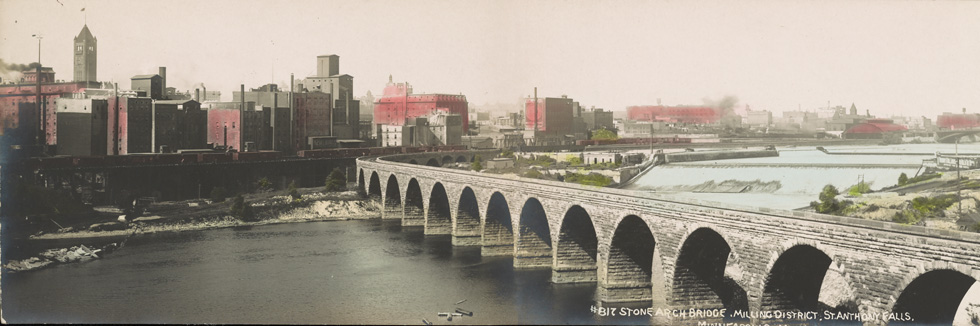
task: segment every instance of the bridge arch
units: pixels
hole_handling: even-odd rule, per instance
[[[916,325],[923,324],[951,324],[964,297],[977,280],[960,270],[945,268],[935,268],[918,275],[910,275],[896,290],[900,293],[895,293],[889,298],[895,298],[891,311],[899,319],[910,317]],[[890,324],[905,324],[905,321],[900,320]]]
[[[405,194],[404,211],[403,216],[402,225],[407,226],[424,226],[425,221],[424,217],[424,201],[420,185],[417,179],[411,178],[408,184]]]
[[[387,184],[386,184],[382,211],[382,218],[401,218],[403,213],[401,190],[397,178],[395,174],[390,174],[387,180]]]
[[[542,205],[538,199],[531,197],[526,200],[521,210],[519,221],[519,228],[514,261],[514,267],[551,267],[553,262],[552,253],[552,238],[547,215]]]
[[[377,171],[373,171],[371,175],[368,191],[368,196],[375,199],[381,199],[381,189],[379,176]]]
[[[365,178],[364,176],[365,172],[363,168],[361,168],[360,170],[359,168],[358,181],[358,194],[363,197],[367,196],[367,191],[365,182]]]
[[[760,310],[765,311],[818,311],[829,310],[847,312],[857,312],[857,305],[849,298],[838,298],[839,303],[837,307],[830,307],[824,303],[820,302],[821,290],[825,288],[825,279],[844,284],[833,284],[844,289],[844,293],[853,292],[844,276],[834,273],[828,274],[832,266],[838,267],[830,256],[820,249],[818,243],[806,243],[798,242],[779,253],[768,264],[768,273],[762,283]]]
[[[482,229],[482,242],[481,255],[486,256],[511,255],[514,254],[514,238],[513,225],[509,206],[505,197],[500,191],[493,193],[490,197],[487,208]]]
[[[618,221],[605,256],[605,262],[600,262],[600,270],[599,274],[600,286],[598,290],[601,300],[608,302],[632,302],[653,300],[653,289],[665,290],[662,260],[653,235],[649,226],[643,219],[636,215],[628,215]]]
[[[445,165],[450,164],[454,162],[454,158],[451,156],[447,155],[442,157],[442,165]]]
[[[724,236],[710,227],[698,227],[688,234],[682,241],[677,255],[672,284],[672,302],[674,306],[698,307],[705,309],[725,309],[729,317],[737,310],[744,311],[749,311],[748,297],[746,291],[740,284],[725,273],[728,265],[734,263],[728,260],[732,256],[733,250]]]
[[[481,223],[479,203],[473,190],[467,185],[461,192],[458,203],[455,222],[453,228],[453,245],[463,246],[480,244],[480,231]]]
[[[596,274],[598,243],[598,239],[592,218],[586,210],[577,204],[567,210],[560,224],[557,245],[555,249],[552,277],[552,283],[596,282],[597,278]]]
[[[466,157],[467,156],[459,155],[461,156],[457,156],[455,162],[458,163],[465,163],[469,162]]]
[[[439,162],[436,158],[431,158],[426,162],[426,166],[437,167],[441,167],[440,163]]]
[[[452,221],[450,205],[447,193],[444,186],[441,182],[436,182],[433,186],[430,192],[428,209],[426,213],[425,229],[424,234],[450,234],[452,230]]]
[[[412,159],[407,162],[410,164],[417,165],[419,164],[417,160],[413,159]]]

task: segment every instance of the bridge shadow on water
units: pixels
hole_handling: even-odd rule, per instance
[[[424,259],[434,261],[456,271],[468,282],[492,285],[492,293],[489,297],[479,298],[470,297],[458,306],[466,306],[471,303],[478,303],[486,300],[507,302],[514,307],[512,320],[504,319],[504,323],[525,324],[622,324],[650,325],[650,316],[642,315],[623,316],[623,313],[635,313],[650,307],[652,302],[616,303],[600,303],[596,301],[596,282],[559,284],[551,282],[552,272],[550,268],[514,268],[514,258],[510,256],[482,257],[480,246],[453,246],[451,235],[425,235],[422,226],[402,226],[399,220],[370,220],[372,232],[381,232],[391,239],[407,245],[406,250],[425,255]],[[491,313],[473,305],[474,315]],[[461,323],[482,323],[473,320],[461,319]],[[602,314],[597,311],[596,307],[602,307],[607,312]],[[509,309],[492,313],[502,313]]]

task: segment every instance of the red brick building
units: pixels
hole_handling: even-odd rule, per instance
[[[255,148],[247,148],[251,150],[258,150],[258,146],[265,145],[266,129],[272,130],[270,125],[267,129],[262,110],[256,110],[255,102],[245,102],[243,107],[242,103],[234,102],[212,102],[207,110],[208,122],[207,143],[222,146],[240,151],[246,151],[246,143],[252,143]]]
[[[535,106],[534,99],[528,99],[525,104],[525,130],[530,131],[536,130],[539,134],[552,135],[564,135],[573,133],[573,103],[572,99],[564,97],[560,98],[539,98],[537,106]]]
[[[437,112],[443,112],[460,115],[462,118],[463,130],[469,130],[468,119],[468,103],[464,95],[441,94],[414,94],[411,86],[407,83],[393,83],[390,76],[389,81],[384,90],[383,95],[378,98],[374,106],[374,124],[376,130],[378,125],[404,125],[407,119],[427,116]]]
[[[132,97],[112,96],[107,98],[108,106],[108,113],[107,122],[109,130],[107,132],[108,142],[107,146],[109,155],[122,155],[136,153],[152,153],[152,131],[153,125],[152,120],[153,100],[147,97]]]
[[[944,113],[937,117],[937,126],[942,129],[968,129],[978,127],[980,127],[980,114],[968,114],[964,113],[962,114]]]
[[[42,138],[45,144],[52,145],[58,143],[54,131],[57,127],[55,108],[55,100],[90,87],[99,87],[98,83],[90,82],[77,82],[45,83],[44,80],[54,79],[53,72],[47,78],[42,70],[41,96],[42,104],[39,109],[35,104],[37,100],[37,83],[25,83],[0,85],[0,137],[10,133],[15,129],[28,128],[15,133],[21,135],[16,138],[31,138],[14,140],[11,144],[32,144],[34,135],[42,127],[37,125],[37,118],[41,116],[42,112],[46,112],[45,119],[46,136]]]
[[[712,107],[694,106],[681,106],[671,107],[658,105],[656,106],[631,106],[627,108],[627,115],[629,120],[638,121],[654,121],[673,122],[695,124],[708,124],[720,122],[722,115],[720,111]]]

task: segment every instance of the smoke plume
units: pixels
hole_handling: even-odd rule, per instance
[[[28,64],[7,63],[0,59],[0,81],[5,82],[12,81],[16,81],[20,79],[24,71],[29,71],[37,68],[40,65],[36,62]]]
[[[33,69],[35,69],[40,65],[36,61],[29,64],[22,64],[12,63],[8,64],[0,58],[0,73],[16,72],[19,73]]]
[[[723,116],[727,116],[734,115],[734,107],[738,102],[738,98],[732,95],[728,95],[719,100],[714,100],[710,98],[704,98],[703,101],[706,106],[711,107],[715,109]]]

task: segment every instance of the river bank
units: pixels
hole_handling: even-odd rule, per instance
[[[58,232],[33,235],[26,239],[15,240],[6,250],[16,250],[20,259],[7,259],[2,266],[6,272],[22,272],[59,264],[82,262],[97,259],[114,249],[123,247],[128,239],[135,236],[163,233],[191,231],[236,227],[248,227],[275,224],[320,221],[378,218],[381,212],[376,202],[361,198],[356,192],[323,193],[312,188],[299,190],[302,198],[294,199],[290,195],[278,193],[248,194],[246,201],[253,206],[254,217],[246,220],[232,215],[230,209],[232,200],[213,203],[207,200],[194,200],[156,203],[147,208],[146,213],[130,222],[104,221],[86,226],[79,225],[63,228]],[[118,212],[112,208],[99,207],[104,219],[110,218]]]

